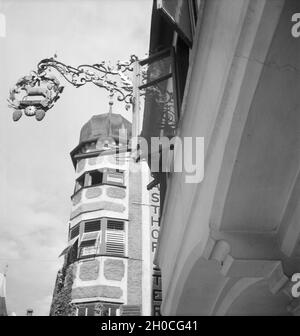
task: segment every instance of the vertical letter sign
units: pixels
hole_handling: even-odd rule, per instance
[[[154,258],[158,242],[159,228],[159,218],[160,198],[160,194],[159,189],[156,187],[151,190],[150,195],[150,200],[151,208],[150,212],[151,220],[151,247],[152,261]],[[161,274],[160,270],[157,266],[153,264],[152,279],[152,316],[160,316],[160,309],[162,298]]]

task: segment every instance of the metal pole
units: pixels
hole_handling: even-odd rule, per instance
[[[140,65],[138,60],[136,60],[134,64],[134,68],[133,81],[133,87],[132,108],[132,136],[136,138],[139,134],[140,128],[140,120],[139,116],[140,104],[140,94],[139,90],[140,82]]]
[[[140,65],[138,60],[136,60],[133,67],[133,82],[132,109],[132,138],[131,147],[132,153],[136,151],[137,149],[139,130],[140,132],[140,116],[139,118],[140,110],[140,94],[139,90],[140,82]]]

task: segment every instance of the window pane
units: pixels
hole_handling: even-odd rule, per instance
[[[166,76],[171,75],[172,73],[172,61],[169,50],[167,50],[167,54],[165,56],[159,57],[155,60],[154,61],[150,61],[144,65],[142,66],[141,70],[143,75],[143,79],[142,84],[145,85],[157,80],[162,79]]]
[[[78,307],[77,308],[77,315],[80,316],[94,316],[94,306],[96,305],[92,304],[84,304],[86,305],[82,305]]]
[[[114,307],[110,307],[109,310],[109,316],[116,316],[116,309],[118,308]]]
[[[170,23],[174,25],[175,23],[175,28],[178,33],[185,39],[187,43],[192,44],[192,27],[190,13],[189,4],[190,0],[158,0],[157,5],[158,8]]]
[[[94,305],[88,305],[87,308],[87,316],[94,316]]]
[[[168,79],[151,86],[146,89],[145,108],[142,136],[151,144],[151,137],[158,137],[162,136],[171,137],[175,136],[176,133],[177,121],[178,120],[177,113],[175,106],[174,92],[173,81],[172,77]]]
[[[97,248],[94,246],[91,246],[87,247],[82,247],[81,250],[81,254],[79,255],[84,256],[93,255],[97,253]]]
[[[103,173],[99,171],[94,171],[89,173],[90,177],[90,182],[89,186],[97,185],[102,183],[103,181]]]
[[[81,176],[76,180],[75,191],[76,192],[82,188],[83,188],[84,184],[84,182],[85,176],[83,175]]]

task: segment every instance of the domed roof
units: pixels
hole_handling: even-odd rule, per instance
[[[122,139],[120,139],[120,135],[123,139],[127,130],[127,137],[128,141],[131,137],[132,131],[132,124],[126,119],[122,115],[109,112],[109,113],[102,114],[93,116],[86,124],[82,127],[80,135],[80,143],[95,139],[112,137],[116,140],[122,142]]]

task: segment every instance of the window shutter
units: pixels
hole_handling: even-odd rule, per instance
[[[124,222],[112,220],[108,220],[107,224],[107,228],[110,230],[124,230]]]
[[[81,245],[83,241],[96,240],[98,240],[99,236],[99,233],[101,232],[97,231],[96,232],[92,232],[84,233],[81,240]]]
[[[123,222],[115,221],[110,221],[110,219],[107,223],[106,238],[106,252],[112,254],[118,255],[122,255],[122,257],[125,253],[125,237],[124,224]]]
[[[84,232],[86,233],[90,232],[99,231],[101,230],[101,223],[98,219],[97,221],[93,221],[85,222],[84,228]]]
[[[119,185],[124,185],[124,177],[123,172],[118,172],[114,170],[108,169],[106,173],[106,183],[110,184]]]
[[[81,240],[80,245],[81,250],[80,255],[81,256],[86,256],[94,254],[97,254],[97,252],[101,239],[100,231],[98,231],[94,232],[84,233]]]
[[[76,226],[71,229],[70,234],[70,239],[72,239],[79,235],[79,231],[80,227],[78,223]]]

